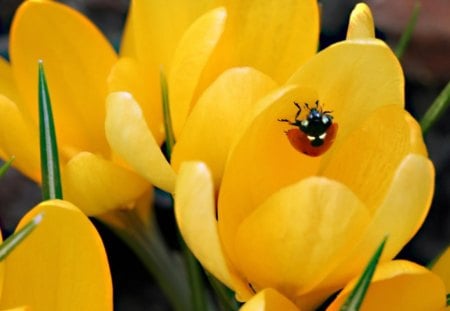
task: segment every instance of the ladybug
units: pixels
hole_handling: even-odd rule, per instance
[[[287,123],[296,127],[285,131],[289,141],[294,148],[304,154],[314,157],[319,156],[326,152],[332,145],[336,136],[338,128],[338,124],[333,122],[333,118],[330,111],[323,111],[319,104],[318,99],[315,103],[315,107],[311,108],[306,102],[303,107],[309,111],[305,119],[301,120],[299,119],[302,109],[298,103],[294,102],[294,104],[298,109],[293,122],[287,119],[278,119],[278,121]]]

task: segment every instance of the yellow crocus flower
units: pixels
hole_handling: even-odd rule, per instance
[[[317,2],[310,0],[291,0],[280,5],[279,1],[231,0],[217,4],[212,9],[199,14],[184,32],[171,13],[178,11],[182,12],[180,19],[182,25],[187,25],[186,18],[194,8],[214,6],[210,1],[200,1],[195,5],[182,1],[166,4],[137,0],[133,2],[125,34],[125,42],[121,57],[114,67],[109,79],[111,93],[107,101],[106,136],[113,150],[138,172],[153,184],[169,192],[173,192],[176,173],[160,152],[160,144],[164,138],[161,113],[159,74],[161,66],[167,74],[172,122],[176,138],[181,140],[195,107],[201,104],[215,79],[227,80],[230,86],[239,86],[255,92],[245,98],[235,92],[236,103],[226,102],[216,97],[217,104],[228,110],[233,116],[216,111],[209,111],[211,117],[229,121],[250,109],[253,99],[261,97],[280,83],[284,83],[294,71],[317,51],[319,23]],[[162,10],[161,18],[152,19],[153,14]],[[245,68],[240,69],[235,66],[251,66],[256,69]],[[238,102],[243,104],[236,110]],[[165,37],[166,30],[170,33]]]
[[[79,310],[108,311],[113,309],[112,284],[107,257],[102,241],[95,228],[86,216],[76,207],[67,201],[55,200],[41,202],[21,219],[17,228],[18,230],[39,214],[43,214],[43,219],[30,235],[23,240],[8,256],[0,265],[1,269],[0,276],[1,288],[0,309],[4,310],[21,306],[18,310]]]
[[[361,311],[380,310],[389,310],[396,311],[400,310],[417,311],[424,310],[437,311],[444,310],[446,303],[446,294],[443,282],[437,275],[425,268],[409,261],[399,260],[382,263],[377,269],[370,285],[360,309]],[[268,288],[261,291],[250,299],[240,310],[243,311],[269,311],[284,310],[301,311],[290,300],[272,288]],[[351,291],[357,280],[350,281],[345,287],[327,308],[327,311],[339,310]]]
[[[191,115],[198,113],[197,120],[190,125],[190,116],[175,149],[174,160],[180,168],[175,191],[175,208],[179,227],[188,245],[207,270],[236,292],[240,300],[246,301],[262,290],[271,288],[300,308],[310,310],[359,274],[383,238],[389,236],[380,262],[385,262],[393,258],[418,230],[428,212],[434,188],[434,168],[429,160],[418,123],[404,110],[403,74],[398,60],[385,43],[374,38],[373,22],[369,8],[361,3],[353,11],[346,40],[333,45],[317,54],[298,69],[284,85],[257,101],[242,120],[242,124],[231,129],[234,135],[229,141],[228,155],[219,159],[212,156],[228,128],[227,122],[218,122],[217,111],[206,107],[216,107],[211,100],[202,108],[195,107]],[[317,100],[339,126],[336,138],[328,151],[317,157],[312,157],[295,150],[284,133],[292,127],[279,119],[294,119],[299,109],[293,103],[308,103],[311,108]],[[235,91],[244,94],[253,87],[239,89],[220,87],[218,78],[208,97],[225,103]],[[194,145],[183,144],[183,137],[188,137]],[[203,135],[210,138],[199,148]],[[191,162],[182,164],[187,160],[201,160],[207,163]],[[233,109],[228,106],[219,112]]]
[[[40,168],[38,136],[38,111],[37,68],[38,60],[43,60],[52,103],[62,170],[64,197],[78,206],[88,215],[98,215],[115,208],[133,206],[135,201],[150,190],[149,183],[116,161],[104,135],[105,101],[107,90],[107,78],[117,57],[112,47],[106,39],[90,21],[73,9],[53,1],[30,0],[23,3],[18,9],[12,22],[9,48],[11,64],[0,58],[0,154],[4,159],[14,155],[16,159],[14,165],[27,176],[36,181],[40,181]]]

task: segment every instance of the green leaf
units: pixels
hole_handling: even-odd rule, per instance
[[[170,160],[173,147],[175,143],[175,139],[172,124],[170,110],[169,97],[168,90],[168,86],[166,77],[162,68],[160,70],[160,77],[161,91],[163,110],[164,121],[164,125],[166,137],[166,148],[169,161]]]
[[[50,98],[47,85],[42,61],[39,61],[38,84],[39,112],[40,144],[41,162],[42,188],[43,200],[56,199],[63,199],[62,191],[59,164],[58,155],[58,151],[53,118]]]
[[[414,30],[417,23],[418,16],[420,12],[420,5],[419,1],[416,1],[415,4],[414,8],[407,25],[405,30],[402,35],[394,51],[398,59],[401,59],[410,41]]]
[[[447,294],[447,306],[450,306],[450,294]]]
[[[371,281],[380,257],[382,253],[384,247],[387,240],[387,236],[382,242],[375,252],[373,256],[366,267],[365,271],[363,273],[352,291],[340,310],[343,311],[358,311],[363,301]]]
[[[0,168],[0,178],[4,176],[4,175],[8,170],[15,158],[14,156],[12,157],[11,158],[11,159],[4,163]]]
[[[206,311],[206,299],[202,276],[202,268],[190,250],[185,243],[181,236],[179,236],[179,240],[187,270],[189,282],[191,290],[191,309],[197,311]],[[163,107],[164,124],[166,137],[166,142],[165,140],[167,157],[170,160],[175,140],[172,124],[170,109],[168,86],[166,77],[162,67],[160,69],[160,79],[162,103]]]
[[[36,228],[38,224],[42,221],[43,214],[41,213],[37,215],[21,229],[12,235],[7,238],[0,246],[0,261],[4,260],[14,249],[16,247]]]
[[[450,103],[450,83],[449,81],[443,90],[434,101],[423,117],[420,122],[423,134],[425,135],[432,126],[443,116],[447,109]]]

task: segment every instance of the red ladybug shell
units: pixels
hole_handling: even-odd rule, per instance
[[[332,123],[326,132],[326,136],[322,145],[318,146],[313,146],[305,133],[303,132],[297,127],[290,129],[286,132],[289,141],[294,148],[298,151],[312,157],[316,157],[321,155],[327,151],[330,148],[334,141],[337,133],[338,127],[338,123]]]

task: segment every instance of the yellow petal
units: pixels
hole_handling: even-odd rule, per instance
[[[230,155],[225,168],[219,195],[218,211],[219,219],[219,229],[228,256],[235,256],[231,246],[234,242],[234,235],[241,222],[270,195],[283,187],[315,174],[320,164],[320,159],[307,156],[297,151],[291,146],[285,133],[287,128],[286,123],[280,122],[276,119],[285,118],[293,119],[297,110],[293,101],[304,102],[312,102],[317,96],[313,91],[292,86],[275,91],[267,97],[272,101],[260,100],[266,108],[261,111],[243,132]]]
[[[114,65],[108,78],[109,92],[125,91],[131,93],[140,104],[146,121],[158,144],[161,145],[164,139],[164,131],[162,109],[162,105],[159,99],[161,97],[160,82],[159,80],[155,80],[150,83],[146,83],[142,69],[134,58],[123,57]]]
[[[378,310],[394,311],[401,310],[415,311],[426,310],[442,310],[446,304],[446,294],[444,285],[438,276],[425,268],[414,263],[402,260],[397,260],[378,265],[370,286],[361,307],[361,311]],[[358,279],[355,279],[345,287],[328,309],[328,311],[339,310],[340,306],[343,304]]]
[[[143,116],[142,110],[131,94],[124,92],[114,92],[109,95],[107,99],[107,113],[105,126],[107,139],[110,144],[112,149],[118,154],[134,169],[142,176],[148,180],[154,185],[168,192],[173,192],[175,180],[176,176],[172,168],[165,158],[158,144],[149,129]]]
[[[12,101],[14,102],[18,102],[19,101],[19,97],[18,92],[12,71],[10,64],[5,60],[1,57],[0,58],[0,94],[3,95],[8,98]]]
[[[221,36],[225,25],[227,14],[225,8],[217,8],[203,15],[190,26],[184,34],[175,51],[172,62],[171,70],[168,77],[169,93],[171,104],[171,111],[174,133],[178,137],[192,106],[194,94],[199,80],[209,59]]]
[[[324,286],[332,284],[341,284],[362,270],[384,237],[389,236],[382,255],[382,260],[392,259],[411,238],[417,231],[423,222],[429,209],[434,187],[434,169],[432,163],[426,158],[419,155],[412,154],[405,157],[397,169],[388,188],[384,200],[380,205],[373,216],[370,224],[360,240],[355,242],[355,247],[339,267],[323,282]]]
[[[214,201],[214,192],[212,179],[209,171],[205,164],[200,162],[185,162],[181,167],[177,181],[175,195],[175,214],[180,231],[187,244],[196,257],[206,269],[222,282],[237,293],[237,295],[243,299],[248,299],[252,294],[244,282],[239,277],[230,265],[223,252],[217,228],[216,211]]]
[[[240,311],[281,311],[279,310],[288,311],[300,311],[292,302],[274,289],[268,288],[259,292],[254,296],[240,308]]]
[[[398,60],[386,44],[378,40],[373,40],[367,43],[356,41],[346,41],[335,44],[323,50],[297,71],[288,82],[293,83],[316,90],[319,99],[325,109],[333,112],[334,121],[339,124],[339,131],[337,139],[345,137],[348,133],[359,125],[368,115],[379,107],[386,105],[395,105],[404,106],[404,82],[402,70]]]
[[[188,0],[180,0],[168,2],[159,0],[155,1],[137,0],[131,1],[130,13],[128,16],[121,48],[121,55],[137,58],[146,72],[153,71],[158,72],[161,64],[167,69],[175,49],[184,32],[194,20],[209,9],[214,7],[217,1],[205,0],[192,1]]]
[[[355,7],[351,13],[350,18],[349,24],[347,32],[347,40],[362,39],[371,39],[375,38],[375,30],[373,18],[369,7],[364,3],[358,3]]]
[[[40,161],[38,137],[36,128],[32,126],[26,121],[16,105],[11,100],[0,94],[0,139],[1,149],[5,152],[4,156],[8,158],[15,155],[15,159],[13,165],[30,178],[36,181],[40,181]]]
[[[433,266],[432,270],[435,274],[439,275],[444,282],[446,286],[447,292],[450,292],[450,247],[447,247],[447,248],[444,253],[440,256],[438,260]]]
[[[121,55],[131,57],[137,60],[139,66],[144,74],[143,79],[144,84],[148,86],[154,101],[156,98],[160,99],[159,84],[152,86],[153,81],[159,81],[159,73],[161,65],[166,72],[170,72],[172,59],[176,48],[183,34],[192,22],[205,12],[214,7],[217,1],[207,0],[189,1],[191,0],[163,1],[159,0],[155,1],[137,0],[132,0],[129,13],[127,20],[121,47]]]
[[[74,10],[62,4],[52,1],[26,1],[18,9],[13,22],[11,30],[10,53],[13,71],[20,91],[24,98],[24,110],[29,111],[37,123],[37,63],[39,59],[43,60],[51,98],[59,146],[65,149],[65,145],[76,150],[88,150],[101,153],[106,156],[110,153],[104,134],[103,122],[105,115],[104,101],[107,89],[106,79],[112,66],[116,60],[115,52],[106,39],[90,21]]]
[[[222,71],[228,68],[238,66],[249,66],[257,69],[272,77],[277,83],[284,83],[289,76],[300,66],[316,53],[318,44],[319,28],[319,13],[317,1],[298,1],[294,0],[286,1],[281,5],[279,1],[249,1],[229,0],[226,6],[229,17],[224,35],[214,55],[206,76],[205,81],[210,81]]]
[[[4,311],[32,311],[32,309],[28,306],[20,306],[22,307],[9,308],[11,309],[3,310]]]
[[[233,141],[245,115],[252,109],[258,99],[275,87],[275,83],[267,76],[251,68],[233,68],[223,73],[203,94],[194,108],[175,146],[172,156],[172,164],[176,171],[182,162],[188,160],[200,160],[207,164],[212,173],[215,187],[219,189],[225,163]]]
[[[135,203],[143,194],[147,192],[150,186],[147,181],[135,173],[106,160],[100,156],[86,152],[82,152],[70,160],[64,168],[63,173],[63,183],[64,197],[69,201],[77,205],[87,215],[92,216],[101,214],[117,208],[133,208]]]
[[[335,151],[327,154],[328,160],[321,169],[320,174],[339,181],[348,186],[366,204],[370,211],[374,212],[383,200],[392,179],[399,165],[406,155],[413,153],[418,153],[426,155],[426,151],[419,125],[407,112],[397,105],[389,105],[377,109],[353,131],[340,143],[339,137],[335,143]]]
[[[112,310],[112,286],[108,263],[104,247],[99,235],[88,219],[78,208],[66,201],[53,200],[44,202],[37,206],[23,218],[19,224],[18,229],[39,213],[44,213],[44,218],[37,228],[6,258],[5,280],[2,298],[0,304],[0,308],[10,308],[22,305],[28,305],[34,310],[96,310]]]
[[[325,178],[311,177],[284,188],[271,196],[241,224],[234,240],[237,259],[235,263],[251,284],[256,288],[273,287],[292,298],[307,291],[322,279],[337,265],[353,246],[355,237],[360,236],[369,222],[369,213],[361,202],[350,190],[340,183]]]

